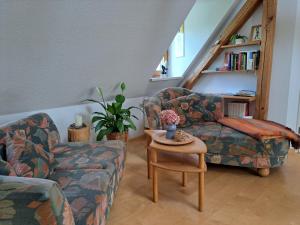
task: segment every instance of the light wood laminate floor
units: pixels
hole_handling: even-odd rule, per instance
[[[152,202],[152,185],[151,181],[147,179],[147,169],[146,162],[145,137],[129,141],[125,173],[115,198],[107,225],[192,225],[196,224],[209,225],[300,225],[300,155],[290,150],[288,161],[283,167],[271,170],[271,174],[267,177],[263,178],[256,175],[256,173],[248,169],[233,167],[213,165],[208,165],[208,171],[205,178],[205,203],[203,213],[197,210],[198,179],[196,174],[189,175],[187,187],[181,187],[181,174],[163,171],[159,173],[159,200],[156,204]]]

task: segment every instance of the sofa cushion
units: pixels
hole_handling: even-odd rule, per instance
[[[75,225],[73,218],[72,211],[64,195],[61,191],[56,182],[46,179],[5,176],[0,176],[0,220],[0,225]]]
[[[45,151],[42,145],[35,144],[28,140],[24,138],[24,133],[17,131],[14,134],[8,133],[6,138],[7,142],[6,150],[7,154],[7,162],[13,167],[15,171],[17,176],[29,177],[46,178],[52,173],[55,163],[54,155]]]
[[[196,137],[197,137],[206,143],[209,152],[211,152],[218,153],[222,151],[223,145],[219,142],[220,138],[219,138],[221,133],[222,127],[223,126],[216,122],[204,122],[196,124],[195,124],[191,126],[181,129],[191,134]]]
[[[87,169],[100,169],[108,163],[106,162],[112,162],[118,169],[121,165],[120,164],[124,162],[125,154],[125,144],[121,141],[104,141],[106,142],[90,143],[69,143],[56,145],[53,152],[57,161],[56,170],[60,170]]]
[[[6,145],[5,137],[7,132],[13,133],[17,132],[19,133],[23,133],[27,139],[38,145],[42,145],[45,151],[50,152],[51,148],[58,143],[59,143],[60,139],[59,133],[53,121],[47,114],[43,113],[40,113],[33,115],[26,118],[10,124],[0,128],[0,144]],[[3,138],[4,135],[4,140]]]
[[[187,131],[186,132],[190,133],[204,141],[207,146],[209,154],[210,153],[226,155],[247,155],[251,156],[259,154],[263,154],[263,149],[262,143],[255,139],[247,135],[235,130],[225,126],[223,126],[217,123],[208,122],[206,123],[201,123],[192,126],[183,130]]]
[[[289,147],[289,142],[283,138],[275,138],[267,140],[263,142],[253,138],[245,134],[225,126],[219,124],[217,123],[208,122],[204,123],[200,123],[183,129],[185,131],[194,135],[204,141],[208,149],[206,156],[206,161],[212,163],[223,164],[247,167],[261,168],[281,166],[286,156],[286,151]]]
[[[6,160],[6,153],[5,149],[6,139],[6,133],[4,131],[0,129],[0,159]]]
[[[155,98],[156,97],[160,99],[162,104],[163,104],[170,100],[183,96],[187,96],[193,93],[193,92],[187,89],[179,87],[170,87],[162,90],[155,94]]]
[[[13,168],[9,163],[1,159],[0,160],[0,175],[12,176],[16,176],[15,170]]]
[[[178,127],[187,127],[200,122],[211,121],[209,122],[215,121],[223,116],[222,109],[223,104],[222,102],[222,98],[212,95],[203,95],[194,93],[187,96],[183,96],[170,100],[163,104],[163,109],[171,109],[175,111],[179,115],[180,119],[180,123],[179,123]]]
[[[95,224],[104,224],[109,213],[109,210],[112,204],[114,194],[117,188],[117,185],[115,172],[115,168],[113,164],[109,164],[103,169],[91,169],[69,170],[60,170],[56,171],[51,175],[50,179],[56,181],[62,189],[72,209],[76,225]]]

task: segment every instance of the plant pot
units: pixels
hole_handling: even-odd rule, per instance
[[[126,144],[128,141],[128,131],[123,133],[118,132],[114,132],[106,135],[108,141],[109,140],[121,140],[125,142]]]
[[[170,124],[172,125],[166,125],[166,127],[165,127],[167,132],[166,133],[166,138],[169,139],[174,139],[176,131],[176,127],[177,128],[175,124]]]
[[[244,43],[244,39],[240,38],[236,39],[235,40],[235,44],[243,44]]]

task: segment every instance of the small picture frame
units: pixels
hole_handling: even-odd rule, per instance
[[[251,27],[251,28],[250,38],[248,38],[252,41],[261,40],[262,36],[262,26],[260,25],[255,25]]]

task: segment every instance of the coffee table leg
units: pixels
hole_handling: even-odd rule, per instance
[[[148,135],[146,136],[147,140],[146,148],[147,150],[147,171],[148,179],[152,178],[151,177],[151,171],[152,173],[150,162],[151,152],[149,146],[151,142],[152,138]]]
[[[199,174],[199,204],[198,202],[199,206],[199,211],[203,211],[204,201],[204,181],[205,159],[205,155],[203,154],[199,154],[199,169],[201,169],[201,172]]]
[[[182,172],[182,186],[185,187],[187,186],[187,172]]]
[[[157,202],[158,200],[158,183],[157,170],[156,166],[153,166],[152,164],[152,169],[153,173],[152,171],[153,185],[153,202]],[[156,150],[152,149],[151,150],[152,160],[155,164],[157,161],[157,154]]]
[[[149,180],[152,176],[152,171],[150,163],[151,153],[151,152],[148,146],[147,147],[147,168],[148,178]]]

